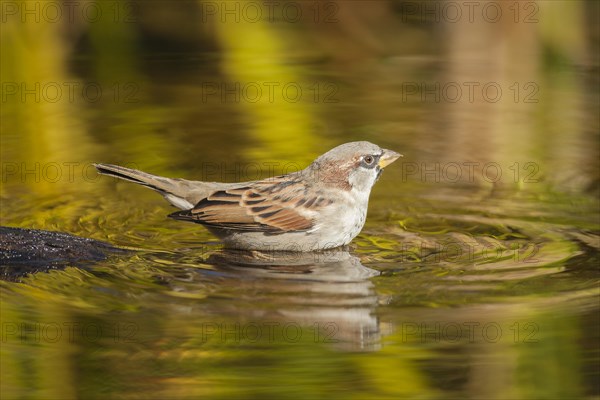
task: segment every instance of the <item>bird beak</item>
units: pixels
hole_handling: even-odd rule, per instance
[[[400,157],[402,157],[402,154],[400,154],[394,151],[386,149],[384,149],[382,154],[378,163],[379,167],[384,168],[395,161],[396,160]]]

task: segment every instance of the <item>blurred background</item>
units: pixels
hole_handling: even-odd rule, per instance
[[[2,282],[2,398],[140,397],[365,398],[595,398],[599,396],[598,256],[600,224],[599,3],[595,1],[200,1],[113,1],[2,1],[0,34],[1,122],[1,225],[66,232],[136,250],[133,256],[120,256],[87,268],[72,267],[23,277],[20,282]],[[152,191],[96,175],[91,162],[115,163],[166,176],[215,181],[245,181],[299,170],[335,145],[365,139],[405,155],[388,169],[373,190],[367,224],[348,252],[307,260],[230,260],[215,239],[200,227],[166,219],[170,207]]]

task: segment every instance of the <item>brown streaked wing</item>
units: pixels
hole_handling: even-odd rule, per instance
[[[331,204],[330,200],[323,199],[315,194],[311,196],[307,187],[302,180],[288,177],[278,177],[253,183],[249,186],[219,191],[213,193],[205,199],[201,200],[193,209],[174,213],[169,216],[176,219],[193,221],[205,225],[227,229],[247,231],[278,232],[305,231],[313,227],[313,221],[297,212],[297,208],[314,209]],[[308,203],[311,207],[302,206]]]

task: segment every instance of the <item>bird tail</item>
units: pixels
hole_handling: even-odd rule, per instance
[[[141,171],[115,165],[101,164],[93,164],[100,174],[111,176],[145,186],[157,191],[161,194],[173,205],[181,209],[191,209],[194,205],[188,197],[189,188],[186,181],[181,179],[174,179],[157,176]]]

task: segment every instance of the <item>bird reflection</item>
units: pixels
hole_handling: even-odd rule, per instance
[[[380,274],[380,272],[362,265],[358,257],[352,255],[345,248],[318,252],[304,253],[224,250],[213,253],[203,263],[207,268],[193,270],[187,278],[192,281],[219,280],[216,296],[231,296],[230,301],[213,302],[205,311],[243,321],[276,321],[282,324],[291,323],[304,327],[321,330],[320,338],[338,348],[346,350],[377,350],[380,345],[380,330],[378,318],[374,314],[378,301],[373,284],[369,279]]]
[[[297,279],[321,282],[360,282],[371,277],[379,275],[378,271],[363,266],[358,258],[352,255],[346,250],[333,249],[335,250],[306,253],[227,250],[213,254],[208,258],[207,263],[218,267],[224,271],[229,270],[256,276],[286,279]]]

